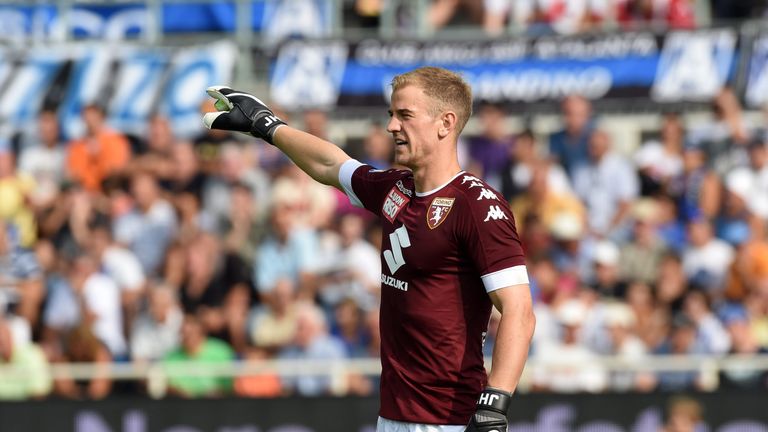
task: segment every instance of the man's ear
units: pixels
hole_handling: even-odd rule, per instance
[[[455,112],[451,111],[446,111],[441,114],[440,121],[440,127],[438,130],[438,135],[440,139],[442,139],[451,134],[455,130],[457,123],[457,116]]]

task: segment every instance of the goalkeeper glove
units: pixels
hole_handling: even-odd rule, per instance
[[[274,132],[281,126],[286,124],[271,111],[261,100],[250,94],[222,86],[212,86],[205,91],[216,100],[215,106],[220,111],[205,114],[203,120],[205,125],[210,129],[219,129],[246,133],[262,139],[273,145]]]
[[[477,404],[477,408],[464,432],[507,432],[507,428],[508,424],[506,416],[511,400],[511,394],[501,390],[490,387],[486,387],[479,397]]]

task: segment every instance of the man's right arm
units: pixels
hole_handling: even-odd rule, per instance
[[[299,130],[289,127],[270,110],[261,100],[250,94],[222,86],[216,86],[207,88],[207,93],[217,100],[215,105],[219,112],[205,114],[203,121],[208,128],[237,131],[261,138],[277,147],[304,171],[318,182],[343,190],[339,180],[339,173],[341,165],[350,158],[346,153],[334,144]]]
[[[300,168],[318,182],[335,187],[343,191],[339,178],[339,172],[341,165],[351,158],[343,150],[334,144],[310,134],[288,126],[282,126],[276,130],[273,136],[273,144],[283,152]]]

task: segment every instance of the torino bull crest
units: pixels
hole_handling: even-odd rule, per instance
[[[435,229],[445,220],[453,205],[455,198],[447,198],[435,197],[432,202],[427,213],[427,223],[430,229]]]

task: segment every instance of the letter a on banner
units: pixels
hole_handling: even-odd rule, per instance
[[[722,88],[728,78],[733,60],[736,37],[735,33],[729,29],[709,32],[681,32],[673,33],[666,39],[660,60],[651,94],[654,100],[668,102],[686,100],[698,101],[710,99]]]

